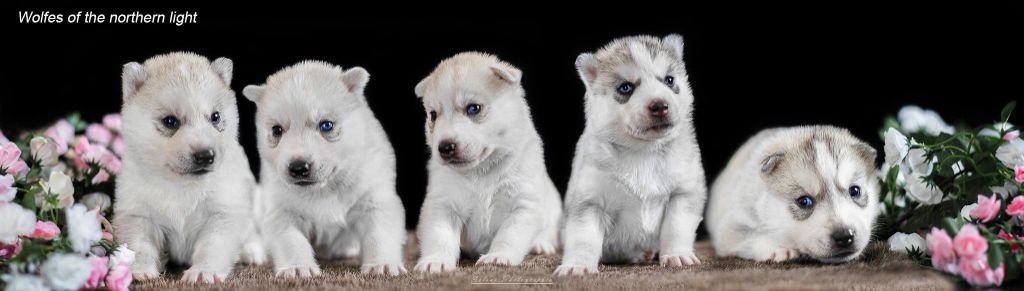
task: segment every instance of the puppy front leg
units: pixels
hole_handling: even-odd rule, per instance
[[[498,231],[487,254],[482,255],[476,263],[478,265],[484,265],[489,264],[494,265],[517,266],[521,264],[524,258],[531,248],[532,243],[539,234],[543,226],[541,213],[538,212],[536,205],[524,205],[513,211]]]
[[[293,224],[293,220],[272,215],[268,217],[268,221],[263,224],[267,226],[268,234],[276,234],[273,239],[266,240],[270,250],[271,259],[273,263],[276,276],[281,277],[293,278],[295,277],[306,278],[321,275],[321,270],[317,264],[312,246],[307,238],[298,227]]]
[[[420,244],[421,256],[413,269],[418,272],[428,272],[432,273],[451,272],[456,269],[460,253],[459,248],[462,223],[452,207],[445,203],[432,202],[429,195],[422,209],[420,224],[417,230],[417,238]]]
[[[156,226],[149,219],[142,216],[127,214],[117,217],[113,222],[117,240],[126,245],[135,252],[135,261],[132,265],[132,275],[137,281],[150,280],[159,278],[163,264],[161,260],[162,250],[161,245],[156,242],[163,242],[162,235]]]
[[[359,236],[361,249],[362,273],[367,274],[396,276],[407,272],[403,262],[403,246],[405,241],[404,214],[404,209],[396,194],[392,190],[372,197],[378,199],[372,199],[361,213],[360,217],[354,222],[356,232]]]
[[[563,261],[554,274],[558,276],[593,274],[599,273],[598,264],[602,255],[604,230],[601,225],[599,213],[601,210],[592,205],[577,205],[568,208],[564,234],[565,240]]]
[[[704,195],[695,193],[683,193],[674,195],[669,200],[662,222],[660,238],[660,261],[662,266],[671,267],[677,267],[688,265],[700,264],[701,262],[694,252],[694,244],[698,226],[702,219]]]
[[[251,225],[243,214],[227,213],[220,213],[210,218],[207,223],[199,232],[192,258],[192,266],[184,272],[181,280],[188,283],[216,283],[223,282],[229,275],[235,263],[238,259],[242,243],[243,235],[251,232]]]

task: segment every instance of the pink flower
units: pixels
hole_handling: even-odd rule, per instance
[[[128,291],[128,288],[132,281],[131,265],[125,262],[121,262],[112,267],[107,275],[105,282],[107,290],[116,291]]]
[[[54,222],[50,221],[37,221],[35,225],[35,231],[27,237],[34,238],[40,238],[46,240],[51,240],[57,236],[61,233],[60,229]]]
[[[115,153],[119,156],[123,156],[124,152],[124,141],[122,137],[118,135],[113,141],[111,147],[114,152]]]
[[[997,195],[994,195],[987,197],[983,195],[978,195],[978,207],[970,212],[970,216],[979,219],[983,222],[987,222],[992,220],[998,215],[1000,208],[1000,202],[998,199]]]
[[[29,169],[26,163],[21,160],[17,160],[19,161],[14,162],[10,167],[6,169],[7,174],[12,174],[16,177],[20,178],[24,178],[28,173]]]
[[[13,185],[15,180],[13,175],[7,174],[3,175],[0,175],[0,202],[9,202],[13,200],[16,196],[17,190]]]
[[[85,133],[88,139],[98,144],[102,145],[106,145],[110,143],[113,138],[113,135],[110,130],[102,125],[94,123],[87,127]]]
[[[974,286],[980,287],[996,285],[996,286],[1001,285],[1005,274],[1005,264],[1001,264],[996,270],[992,270],[989,266],[987,259],[987,256],[982,256],[972,259],[964,259],[960,261],[961,276],[970,284]]]
[[[97,184],[102,183],[108,181],[110,177],[106,170],[101,169],[93,178],[91,181],[92,184]]]
[[[89,261],[92,267],[90,275],[85,283],[80,289],[94,289],[99,288],[101,283],[102,283],[108,272],[108,257],[90,256]]]
[[[1024,183],[1024,164],[1020,165],[1017,165],[1014,170],[1015,172],[1015,180],[1019,183]]]
[[[952,238],[943,230],[938,228],[933,227],[931,233],[926,236],[926,240],[932,257],[932,263],[934,268],[950,273],[954,274],[958,273],[958,268],[956,255],[954,251]]]
[[[1006,240],[1012,241],[1014,240],[1018,240],[1019,237],[1017,237],[1006,232],[1002,230],[1000,230],[997,236]],[[1014,252],[1018,252],[1021,248],[1020,244],[1015,243],[1011,243],[1011,250]]]
[[[114,240],[113,235],[111,232],[107,231],[103,231],[102,235],[102,239],[107,240],[113,241]]]
[[[51,127],[45,132],[46,136],[52,138],[56,142],[57,146],[57,151],[58,155],[62,155],[67,152],[68,148],[68,140],[65,140],[57,131],[56,127]]]
[[[1011,203],[1007,205],[1006,214],[1013,216],[1024,216],[1024,196],[1018,196],[1011,200]]]
[[[1014,131],[1010,131],[1005,133],[1002,138],[1006,141],[1010,141],[1011,140],[1019,137],[1020,135],[1020,131],[1016,130]]]
[[[103,149],[100,157],[99,164],[108,171],[116,175],[119,173],[122,164],[120,159],[115,155],[105,149]]]
[[[11,244],[5,244],[0,241],[0,258],[9,259],[16,255],[20,253],[22,249],[22,242],[20,238],[15,241],[15,243]]]
[[[953,240],[953,247],[957,255],[958,255],[963,259],[974,259],[980,256],[982,257],[986,256],[986,252],[988,247],[986,239],[980,235],[976,226],[972,224],[965,224]]]
[[[4,135],[2,130],[0,130],[0,144],[3,144],[9,142],[9,139]]]
[[[122,122],[121,114],[117,113],[112,113],[104,116],[102,122],[103,120],[103,125],[112,130],[116,131],[120,131]]]
[[[7,169],[9,174],[11,172],[10,169],[16,162],[20,161],[21,151],[17,146],[17,145],[11,142],[7,142],[0,146],[0,169]]]

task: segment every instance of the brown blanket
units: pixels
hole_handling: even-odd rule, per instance
[[[321,262],[324,274],[314,279],[275,279],[269,266],[239,266],[226,283],[209,286],[200,285],[192,286],[178,282],[181,272],[164,275],[160,280],[133,283],[131,287],[138,290],[159,289],[178,289],[199,287],[234,290],[326,289],[431,289],[479,290],[525,288],[591,290],[596,289],[677,289],[728,290],[732,289],[785,290],[815,289],[842,290],[954,290],[957,285],[942,274],[919,266],[903,255],[887,251],[885,243],[873,243],[863,257],[851,263],[835,265],[825,265],[808,262],[794,262],[778,264],[759,263],[733,258],[715,258],[709,242],[698,242],[698,253],[705,264],[677,269],[668,269],[653,265],[622,265],[602,266],[600,275],[570,278],[553,278],[551,274],[560,261],[560,256],[529,256],[521,267],[476,267],[471,260],[460,261],[460,269],[453,274],[439,275],[408,274],[392,278],[359,275],[358,263],[355,259],[326,262]],[[406,248],[407,268],[411,269],[418,251],[414,235],[410,237]]]

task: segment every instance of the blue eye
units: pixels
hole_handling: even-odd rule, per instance
[[[849,194],[854,198],[857,198],[861,196],[861,189],[859,186],[855,185],[853,186],[851,186],[849,190]]]
[[[617,87],[617,91],[621,94],[626,95],[631,95],[635,88],[634,84],[633,84],[629,82],[626,82],[621,84]]]
[[[466,108],[466,113],[471,116],[478,114],[481,110],[481,106],[478,104],[468,104]]]
[[[329,132],[333,130],[334,126],[333,122],[328,120],[324,120],[326,121],[321,121],[319,124],[319,129],[323,132]]]
[[[805,195],[796,199],[796,202],[799,207],[806,209],[812,207],[814,204],[814,200],[811,196],[807,195]]]
[[[162,119],[162,121],[164,126],[169,129],[176,129],[180,126],[180,122],[176,117],[172,116],[167,116]]]

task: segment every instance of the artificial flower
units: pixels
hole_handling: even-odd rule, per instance
[[[90,211],[83,205],[76,204],[66,209],[66,229],[68,233],[67,237],[70,241],[73,249],[77,252],[83,254],[88,252],[91,246],[102,238],[102,232],[100,223],[98,219],[98,210]]]
[[[77,290],[85,284],[92,271],[92,266],[87,258],[79,254],[59,253],[52,253],[40,267],[40,273],[43,277],[47,285],[58,290]]]
[[[1001,204],[996,195],[988,196],[978,195],[978,207],[971,211],[970,214],[971,217],[979,219],[983,222],[988,222],[995,218],[998,214],[1001,206]]]
[[[16,187],[14,185],[15,180],[13,176],[9,174],[0,175],[0,202],[10,202],[15,198],[17,191]]]
[[[22,251],[22,239],[18,238],[15,243],[10,244],[0,243],[0,258],[5,259],[9,259],[18,254]]]
[[[58,205],[52,205],[49,203],[42,203],[42,209],[47,210],[57,208],[63,208],[71,205],[74,201],[74,187],[71,178],[62,172],[52,172],[48,179],[45,181],[41,182],[44,191],[39,193],[39,195],[45,195],[46,193],[57,194]]]
[[[907,194],[915,200],[925,205],[932,205],[940,203],[944,193],[936,187],[924,181],[923,178],[909,174],[909,177],[906,182],[906,186]]]
[[[897,114],[897,118],[903,130],[909,132],[914,132],[921,131],[934,136],[941,133],[952,134],[955,128],[946,123],[937,112],[912,105],[902,107]]]
[[[16,273],[5,277],[6,284],[5,291],[49,291],[51,289],[45,285],[44,281],[41,277],[29,274],[20,274]]]
[[[104,126],[111,130],[116,131],[120,131],[122,123],[122,116],[118,113],[110,113],[112,114],[107,114],[102,118],[102,122]]]
[[[1020,238],[1019,236],[1015,236],[1008,233],[1007,233],[1001,229],[997,235],[999,237],[1008,241],[1019,240]],[[1021,245],[1020,245],[1016,243],[1011,243],[1011,249],[1013,252],[1017,252],[1021,249]]]
[[[87,127],[85,132],[87,139],[100,145],[107,145],[113,140],[113,135],[111,131],[106,127],[100,124],[93,123]]]
[[[909,142],[906,136],[905,136],[896,129],[890,127],[885,134],[885,143],[884,147],[885,159],[885,163],[889,165],[898,165],[905,159],[909,151]]]
[[[965,224],[960,230],[953,240],[953,246],[956,253],[961,259],[974,259],[978,257],[985,257],[988,246],[987,240],[982,236],[980,234],[976,226],[972,224]]]
[[[996,156],[999,161],[1003,163],[1003,165],[1009,168],[1014,168],[1020,165],[1024,165],[1024,140],[1018,139],[1014,139],[999,146],[996,151]]]
[[[977,287],[996,286],[1001,285],[1001,284],[1005,275],[1005,264],[1000,264],[1000,267],[993,271],[989,266],[986,256],[980,256],[980,257],[968,259],[962,259],[960,263],[960,275],[970,284]]]
[[[108,257],[98,256],[89,256],[89,262],[91,266],[91,272],[85,283],[82,286],[83,289],[95,289],[100,287],[104,280],[109,270],[108,263],[109,260]]]
[[[927,242],[919,234],[915,233],[906,234],[897,232],[888,239],[890,250],[902,253],[906,253],[911,250],[927,251]]]
[[[0,203],[0,242],[7,244],[15,244],[19,236],[31,234],[35,230],[36,214],[24,208],[20,205],[15,203]]]
[[[118,263],[111,268],[105,280],[106,288],[111,291],[127,291],[133,279],[130,264]]]
[[[60,234],[60,229],[54,222],[50,221],[40,221],[35,222],[35,230],[27,237],[33,238],[37,238],[47,240],[51,240]]]
[[[1024,216],[1024,196],[1017,196],[1008,204],[1006,208],[1006,212],[1008,215],[1015,216],[1019,217]]]
[[[929,252],[930,250],[932,264],[934,268],[950,273],[954,274],[958,273],[957,257],[953,247],[953,240],[944,230],[934,227],[931,230],[926,239]]]
[[[59,161],[59,155],[57,152],[57,144],[50,138],[42,136],[36,136],[30,142],[31,154],[34,160],[44,167],[51,167],[56,165]]]

